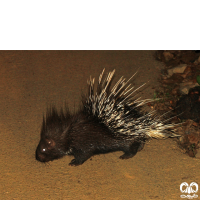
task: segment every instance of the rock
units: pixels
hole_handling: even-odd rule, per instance
[[[191,67],[187,66],[185,70],[184,71],[184,72],[181,76],[185,79],[190,73],[191,75],[191,70],[192,72]]]
[[[169,69],[167,70],[168,74],[168,77],[171,77],[174,73],[173,74],[173,69]]]
[[[173,59],[174,57],[174,55],[172,53],[168,52],[163,52],[163,56],[164,56],[166,62],[167,62]]]
[[[196,86],[200,86],[199,85],[198,83],[188,82],[183,82],[185,83],[180,83],[180,89],[179,89],[181,94],[188,94],[188,93],[191,87],[192,88]]]
[[[182,64],[178,66],[173,69],[173,72],[176,73],[184,73],[185,70],[187,66],[187,64]]]
[[[196,153],[197,153],[196,149],[194,150],[190,150],[188,151],[188,155],[191,157],[196,157]]]
[[[184,73],[185,70],[187,66],[187,64],[180,64],[180,65],[174,68],[170,69],[168,69],[168,76],[170,77],[175,73]]]

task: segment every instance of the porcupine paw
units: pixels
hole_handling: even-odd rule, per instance
[[[121,157],[120,155],[120,159],[127,159],[131,158],[136,155],[137,152],[142,150],[144,146],[144,143],[136,142],[135,142],[131,144],[129,148],[124,150],[124,153]]]
[[[75,159],[72,159],[70,163],[68,164],[71,166],[77,166],[82,164],[84,162],[80,162]]]
[[[144,147],[144,143],[141,143],[137,151],[141,151]]]
[[[128,153],[124,153],[123,155],[118,158],[123,159],[128,159],[133,157],[136,153],[134,154]]]

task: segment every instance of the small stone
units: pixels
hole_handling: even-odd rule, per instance
[[[174,58],[174,55],[172,53],[168,52],[163,52],[163,56],[164,56],[166,62],[167,62]]]
[[[191,68],[187,66],[186,69],[185,69],[183,74],[181,75],[184,79],[191,74]]]
[[[191,151],[193,150],[189,150],[188,153],[189,156],[192,157],[196,157],[196,150]]]
[[[185,82],[180,84],[180,89],[179,89],[182,95],[183,94],[188,94],[190,88],[192,88],[196,86],[199,86],[199,84],[197,83],[194,84],[193,82]]]
[[[175,73],[184,73],[185,70],[187,66],[187,64],[180,64],[180,65],[174,68],[170,69],[168,69],[168,76],[170,77]]]
[[[173,74],[173,69],[168,69],[168,77],[171,77]]]
[[[187,66],[187,64],[182,64],[174,68],[173,69],[173,73],[184,73],[185,70]]]

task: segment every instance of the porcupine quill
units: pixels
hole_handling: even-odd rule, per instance
[[[153,111],[133,120],[129,113],[133,110],[144,105],[149,102],[154,101],[150,99],[142,100],[137,99],[135,100],[132,99],[132,95],[138,90],[146,84],[146,83],[134,90],[134,86],[130,88],[131,84],[126,87],[125,87],[132,78],[136,75],[136,73],[127,81],[125,83],[125,78],[121,77],[117,83],[113,87],[109,95],[105,90],[109,87],[113,77],[115,70],[114,70],[108,74],[107,79],[104,80],[104,83],[102,83],[102,78],[105,70],[105,68],[99,77],[98,90],[96,91],[101,91],[94,94],[94,79],[90,79],[88,82],[89,88],[89,96],[86,102],[87,107],[86,110],[90,110],[93,114],[103,121],[104,125],[105,124],[112,130],[114,129],[117,133],[117,135],[122,137],[127,136],[127,132],[131,136],[138,136],[142,134],[146,134],[150,137],[155,138],[161,138],[176,137],[178,136],[172,133],[165,132],[165,130],[170,128],[174,128],[175,124],[170,124],[164,125],[162,121],[160,120],[161,116],[157,119],[153,117],[155,117],[155,111]],[[125,112],[125,106],[123,105],[128,105],[129,107],[134,106],[130,110]],[[124,87],[126,88],[123,90]]]

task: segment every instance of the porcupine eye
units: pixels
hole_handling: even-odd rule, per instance
[[[47,152],[45,151],[50,150],[54,148],[55,147],[55,143],[54,140],[50,139],[47,139],[46,137],[45,141],[46,145],[45,146],[47,147],[43,148],[42,147],[42,152]]]

